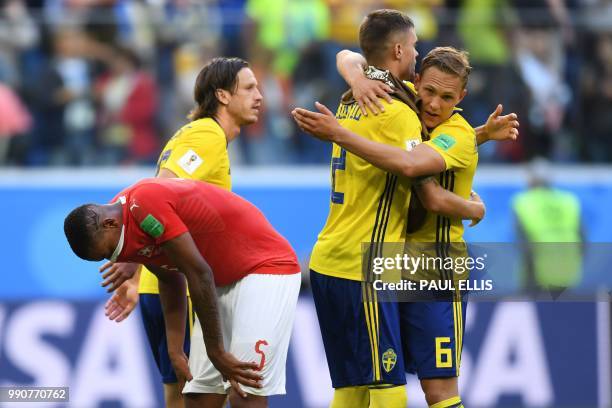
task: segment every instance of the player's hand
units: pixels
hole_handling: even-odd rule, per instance
[[[138,288],[138,284],[129,280],[122,284],[105,304],[105,314],[110,320],[114,320],[118,323],[127,318],[134,309],[139,301]]]
[[[470,200],[476,204],[479,204],[475,208],[475,213],[471,220],[469,227],[472,227],[478,224],[484,217],[486,212],[486,208],[483,202],[480,197],[476,192],[472,191],[470,195]]]
[[[103,281],[101,285],[103,287],[110,286],[106,289],[108,293],[113,292],[127,280],[133,277],[140,266],[139,264],[131,263],[115,263],[109,261],[102,266],[99,270],[102,274]]]
[[[342,128],[341,126],[331,111],[324,105],[315,101],[315,105],[321,113],[311,111],[301,108],[295,108],[292,112],[294,119],[298,125],[303,131],[312,135],[321,140],[334,142],[334,137]]]
[[[235,358],[231,353],[222,350],[218,352],[208,352],[208,356],[215,367],[222,375],[225,381],[229,381],[232,387],[241,397],[246,398],[247,394],[240,388],[239,384],[254,388],[261,388],[262,376],[256,372],[258,365],[254,362],[242,362]]]
[[[194,378],[193,377],[190,371],[188,363],[188,359],[185,353],[181,349],[180,352],[170,352],[168,353],[171,363],[176,375],[180,390],[184,389],[185,382],[190,381]]]
[[[393,101],[390,94],[394,92],[393,88],[381,81],[369,79],[369,78],[362,77],[354,80],[351,88],[354,98],[358,104],[363,115],[367,117],[369,109],[375,115],[385,111],[384,106],[380,100],[380,98],[385,99],[389,104]]]
[[[519,133],[518,129],[519,127],[519,122],[515,113],[509,113],[511,114],[501,116],[503,109],[503,105],[499,104],[491,115],[490,114],[485,125],[485,131],[487,136],[487,140],[505,141],[510,140],[517,140]]]

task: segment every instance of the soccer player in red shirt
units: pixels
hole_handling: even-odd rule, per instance
[[[132,262],[146,265],[158,278],[166,325],[169,353],[183,357],[171,359],[175,370],[192,379],[182,347],[186,314],[185,275],[196,314],[201,323],[207,356],[189,356],[200,360],[196,365],[207,373],[199,379],[201,388],[206,390],[200,401],[203,406],[222,407],[228,387],[231,406],[267,406],[267,395],[285,394],[285,369],[288,346],[301,279],[297,258],[289,243],[277,233],[258,209],[247,201],[232,193],[212,185],[192,180],[155,178],[143,180],[125,189],[107,205],[85,204],[75,209],[66,217],[64,228],[67,239],[75,254],[85,260],[98,261],[105,259],[120,262]],[[237,393],[245,393],[247,397],[241,399]],[[239,389],[238,382],[244,386],[244,390]]]

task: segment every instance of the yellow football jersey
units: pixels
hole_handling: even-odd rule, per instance
[[[459,113],[455,112],[450,118],[438,126],[430,133],[431,139],[425,143],[437,151],[444,159],[447,170],[439,174],[438,179],[440,185],[462,197],[468,200],[472,189],[473,180],[478,162],[478,154],[475,130],[469,124]],[[463,242],[464,227],[461,219],[445,217],[434,214],[428,212],[423,226],[417,231],[407,236],[407,242],[435,243],[440,242]]]
[[[176,132],[163,149],[158,161],[158,169],[164,168],[170,170],[179,177],[203,181],[216,185],[227,190],[231,190],[230,163],[227,148],[227,139],[222,129],[213,118],[204,118],[192,122],[184,126]],[[139,293],[159,294],[157,277],[143,266],[141,273],[139,288]]]
[[[319,235],[311,256],[310,268],[319,273],[336,277],[354,280],[362,280],[362,244],[369,245],[386,242],[404,242],[411,183],[409,179],[395,176],[377,168],[361,158],[346,151],[334,144],[331,165],[331,183],[332,187],[330,209],[326,223]],[[385,112],[375,115],[363,116],[357,104],[346,105],[340,104],[336,116],[342,125],[353,132],[371,140],[406,149],[410,149],[421,142],[421,124],[416,113],[403,103],[397,100],[390,104],[384,101]]]

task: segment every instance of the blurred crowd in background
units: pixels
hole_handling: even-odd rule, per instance
[[[346,84],[336,72],[334,55],[343,48],[358,50],[358,26],[370,9],[391,8],[405,11],[415,20],[421,57],[436,45],[449,45],[468,50],[473,68],[462,109],[473,126],[483,123],[498,103],[520,115],[521,135],[519,143],[487,144],[480,149],[480,162],[521,162],[540,155],[556,162],[612,162],[612,0],[125,0],[0,0],[0,165],[32,166],[154,164],[163,145],[185,121],[193,103],[193,85],[200,68],[214,56],[238,56],[249,60],[264,95],[264,108],[258,123],[245,129],[232,149],[233,164],[286,164],[329,163],[330,146],[302,134],[288,114],[294,106],[311,107],[316,99],[335,109]]]

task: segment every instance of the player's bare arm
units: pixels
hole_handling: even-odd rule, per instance
[[[363,115],[367,116],[369,110],[376,115],[385,110],[380,98],[384,99],[391,104],[393,100],[390,95],[394,91],[391,87],[381,81],[371,80],[365,77],[364,71],[367,67],[367,61],[361,54],[348,50],[341,50],[336,57],[337,70],[350,87]]]
[[[190,234],[186,232],[162,244],[162,249],[174,264],[186,277],[194,309],[202,327],[203,335],[207,353],[212,363],[231,384],[234,389],[242,395],[247,395],[239,389],[238,383],[260,389],[262,377],[253,371],[259,366],[253,362],[241,362],[232,355],[225,351],[221,329],[217,298],[212,269],[200,254]]]
[[[362,158],[378,168],[400,176],[412,178],[427,175],[436,174],[445,170],[445,162],[441,155],[432,148],[422,144],[409,151],[369,140],[360,136],[341,126],[329,109],[317,102],[316,106],[322,113],[312,112],[304,109],[298,108],[293,111],[294,119],[303,130],[322,140],[331,141]]]
[[[418,182],[416,189],[419,198],[426,209],[431,212],[445,216],[471,220],[470,227],[476,225],[484,218],[486,210],[484,203],[476,193],[473,191],[469,201],[445,189],[432,177],[426,177]]]
[[[336,57],[337,70],[353,91],[353,96],[359,105],[363,114],[367,116],[367,108],[375,114],[384,111],[384,107],[379,99],[385,99],[388,103],[392,102],[390,95],[394,91],[391,87],[380,81],[367,78],[364,73],[367,63],[365,59],[361,54],[348,50],[341,50]],[[519,124],[516,113],[501,115],[503,107],[500,103],[489,117],[486,123],[476,128],[477,141],[478,145],[490,141],[500,141],[517,140]]]
[[[320,113],[300,108],[294,109],[292,113],[295,120],[302,130],[322,140],[335,143],[379,168],[400,176],[411,177],[416,177],[438,173],[445,170],[443,158],[433,149],[428,146],[421,144],[411,151],[407,151],[400,148],[383,144],[366,139],[342,127],[329,109],[317,101],[315,105]],[[486,124],[476,129],[477,139],[480,138],[479,144],[489,140],[515,140],[518,135],[518,129],[519,123],[514,113],[500,117],[503,106],[499,105],[490,116]]]
[[[138,303],[139,299],[138,289],[141,269],[139,265],[137,265],[137,270],[133,277],[122,283],[105,304],[105,314],[110,320],[114,320],[118,323],[126,319],[135,308]],[[123,265],[136,265],[127,263]]]
[[[185,336],[185,322],[187,318],[187,311],[186,286],[184,277],[179,272],[167,271],[161,268],[150,265],[146,267],[155,274],[158,279],[160,297],[164,318],[169,357],[178,379],[181,384],[192,379],[192,376],[189,370],[187,357],[184,352],[183,347],[183,343]]]

